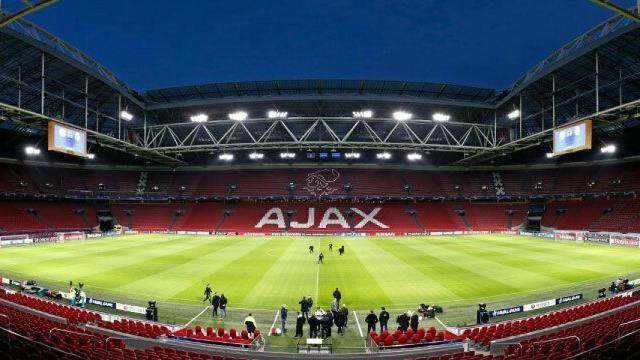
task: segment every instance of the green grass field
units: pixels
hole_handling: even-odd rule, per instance
[[[203,310],[202,295],[205,283],[211,283],[215,291],[226,295],[235,315],[231,322],[239,322],[249,309],[258,314],[263,328],[271,324],[276,310],[284,303],[294,312],[302,295],[311,295],[320,306],[328,307],[333,289],[340,288],[345,303],[353,310],[361,312],[385,306],[389,309],[415,309],[421,302],[441,305],[446,309],[440,320],[454,324],[473,321],[475,306],[478,302],[488,302],[490,308],[546,299],[579,291],[595,295],[596,289],[607,285],[615,277],[636,275],[640,266],[640,250],[592,244],[579,244],[508,235],[477,235],[426,237],[222,237],[179,235],[132,235],[93,240],[0,249],[0,274],[21,280],[35,279],[48,286],[66,289],[69,280],[85,282],[88,296],[125,301],[142,306],[149,299],[158,299],[162,320],[184,324]],[[206,312],[197,319],[198,323],[215,323]],[[316,263],[319,249],[326,255],[323,266]],[[339,257],[336,248],[345,245],[346,255]],[[316,255],[309,254],[308,245],[316,246]],[[334,243],[334,252],[328,252],[328,243]]]

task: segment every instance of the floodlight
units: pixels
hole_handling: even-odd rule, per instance
[[[130,121],[134,118],[133,114],[130,113],[126,110],[122,110],[120,114],[121,119],[128,121]]]
[[[232,161],[234,159],[234,155],[232,154],[221,154],[217,157],[221,160],[226,161]]]
[[[289,152],[283,152],[279,154],[282,159],[294,159],[296,155],[295,153]]]
[[[248,115],[246,112],[242,111],[236,111],[238,112],[230,113],[228,114],[229,118],[229,119],[237,121],[242,121],[247,119]]]
[[[547,159],[548,157],[549,159],[554,157],[554,153],[552,152],[547,152],[546,155]]]
[[[615,153],[617,149],[616,146],[611,144],[612,145],[608,145],[601,147],[600,151],[602,152],[600,153]]]
[[[412,113],[407,112],[400,110],[399,111],[395,111],[393,114],[394,119],[399,121],[403,121],[411,119],[413,115]]]
[[[353,117],[356,118],[370,118],[373,116],[373,112],[370,110],[364,110],[360,111],[353,111]]]
[[[260,160],[264,158],[264,154],[263,153],[253,152],[249,154],[249,158],[253,160]]]
[[[450,119],[450,115],[438,112],[436,113],[434,113],[432,117],[434,121],[443,122],[449,121]]]
[[[391,158],[391,154],[387,152],[383,152],[381,153],[377,153],[376,155],[377,159],[386,160],[390,159]]]
[[[95,160],[95,154],[91,153],[87,153],[87,159],[93,160],[94,158]]]
[[[28,155],[39,155],[40,153],[40,149],[32,146],[29,146],[25,147],[25,153]]]
[[[190,120],[193,122],[199,123],[208,121],[208,115],[203,113],[201,113],[199,114],[190,116]]]
[[[361,155],[359,152],[349,152],[344,154],[345,158],[350,159],[359,159]]]
[[[288,114],[288,112],[282,112],[271,110],[267,113],[268,118],[287,118]]]
[[[519,109],[515,109],[507,115],[508,118],[512,120],[513,120],[520,117],[520,111]]]
[[[422,158],[422,154],[416,153],[410,153],[408,154],[407,155],[407,159],[410,161],[414,161],[421,160]]]

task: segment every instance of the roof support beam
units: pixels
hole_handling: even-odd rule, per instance
[[[23,1],[27,6],[21,10],[15,13],[6,16],[0,19],[0,27],[5,26],[12,22],[22,18],[29,14],[39,10],[52,4],[59,0],[42,0],[33,4]],[[2,13],[1,8],[0,13]]]
[[[637,1],[636,12],[630,11],[619,5],[610,0],[590,0],[598,5],[602,6],[608,9],[613,11],[618,14],[629,18],[639,23],[640,23],[640,0]]]

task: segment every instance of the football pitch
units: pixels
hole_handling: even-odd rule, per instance
[[[636,276],[640,265],[640,249],[594,244],[580,244],[512,235],[474,235],[406,237],[264,237],[145,234],[19,247],[0,248],[0,274],[21,280],[34,279],[48,286],[66,289],[69,280],[85,283],[88,296],[109,300],[113,299],[143,305],[149,300],[158,300],[163,319],[181,324],[187,323],[204,308],[202,297],[205,284],[210,283],[214,291],[225,294],[231,308],[264,312],[264,322],[271,324],[275,312],[283,303],[296,312],[301,296],[312,296],[316,305],[328,308],[335,288],[341,289],[344,303],[364,316],[369,309],[415,309],[421,303],[442,305],[445,310],[442,319],[457,323],[473,321],[476,303],[515,305],[527,300],[538,301],[582,291],[592,299],[598,288],[605,287],[615,278]],[[325,254],[323,265],[317,263],[319,251]],[[450,309],[465,309],[463,318],[457,313]],[[345,254],[340,256],[336,250],[345,245]],[[315,246],[315,254],[309,252],[309,245]]]

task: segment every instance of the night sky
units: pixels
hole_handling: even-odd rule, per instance
[[[442,0],[438,1],[380,0],[345,1],[245,0],[214,1],[200,0],[94,0],[63,0],[27,18],[69,42],[111,70],[136,90],[202,83],[255,80],[323,78],[376,79],[439,82],[488,87],[500,89],[507,87],[529,68],[572,39],[610,17],[613,13],[586,0]],[[5,0],[2,5],[11,9],[19,6],[18,0]],[[619,4],[630,5],[636,0],[616,0]]]

